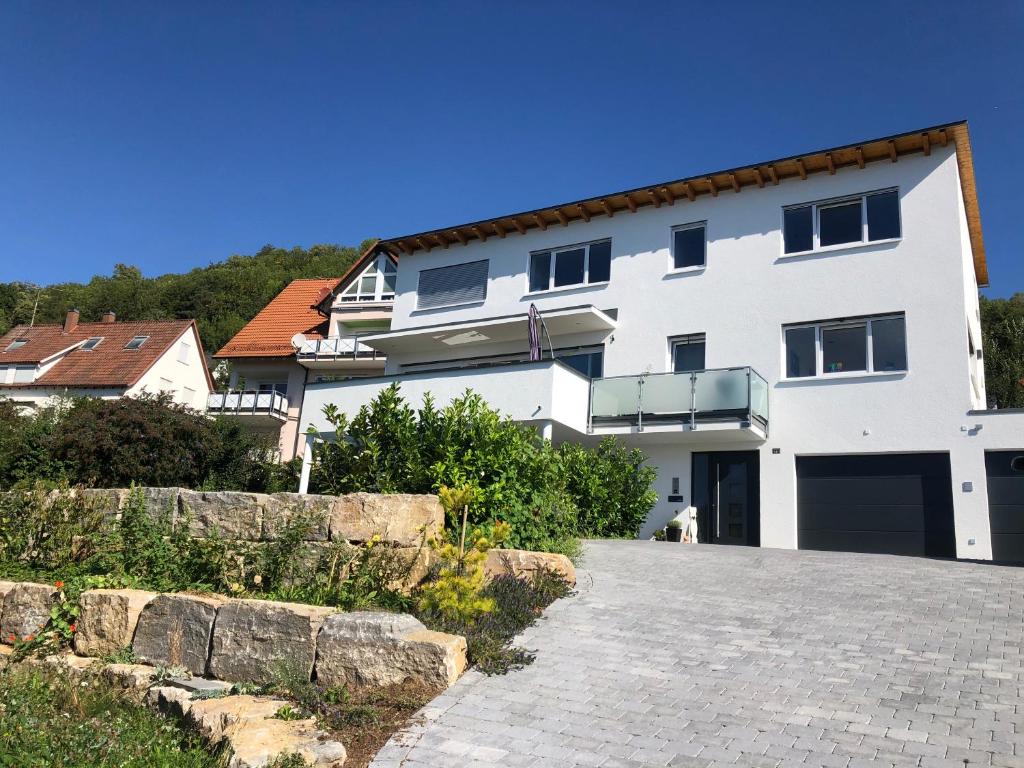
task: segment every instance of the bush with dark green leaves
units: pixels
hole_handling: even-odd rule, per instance
[[[312,489],[322,493],[374,492],[391,493],[434,493],[443,486],[460,487],[470,483],[480,491],[470,510],[469,525],[482,526],[501,520],[511,525],[510,547],[574,553],[576,537],[634,537],[657,498],[651,488],[655,475],[640,451],[627,449],[610,437],[593,450],[569,444],[556,449],[533,430],[497,413],[477,394],[468,391],[444,408],[437,408],[428,396],[419,411],[408,404],[395,383],[350,418],[330,404],[324,413],[337,437],[317,447],[312,477]],[[452,512],[446,529],[459,531],[460,523]]]
[[[989,407],[1008,408],[1024,408],[1024,293],[1018,293],[1009,299],[989,299],[982,297],[980,301],[987,399]]]

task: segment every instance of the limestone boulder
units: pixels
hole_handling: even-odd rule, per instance
[[[147,514],[151,519],[169,524],[172,528],[176,526],[181,512],[181,495],[185,489],[174,487],[160,488],[143,487],[141,491],[146,507]],[[130,491],[125,491],[125,500],[126,502]],[[124,502],[122,502],[122,511]]]
[[[207,538],[215,536],[225,539],[252,541],[261,541],[264,510],[268,498],[265,494],[233,492],[215,492],[181,491],[181,519],[188,527],[189,535],[196,538]]]
[[[183,667],[193,674],[202,675],[206,672],[211,638],[218,610],[227,600],[219,597],[177,594],[161,594],[145,605],[139,616],[132,647],[137,658],[145,664],[168,667]]]
[[[111,519],[119,518],[124,504],[129,494],[129,489],[81,489],[82,498],[94,509],[100,511],[107,517]]]
[[[336,497],[310,494],[304,495],[289,493],[277,493],[266,497],[262,522],[262,539],[268,541],[275,540],[289,523],[302,521],[304,530],[303,540],[310,542],[323,542],[328,541],[330,509]]]
[[[320,632],[317,645],[316,675],[318,683],[327,687],[346,686],[350,688],[415,683],[437,690],[445,689],[454,683],[466,668],[466,642],[464,637],[431,631],[411,615],[374,612],[338,613],[327,618]]]
[[[432,550],[426,546],[418,546],[414,547],[392,547],[392,552],[402,567],[404,575],[388,585],[389,588],[407,595],[425,580],[436,558]]]
[[[145,606],[156,597],[156,593],[133,589],[97,589],[84,592],[79,599],[80,609],[74,641],[75,652],[81,656],[100,657],[113,654],[131,645],[140,614]]]
[[[2,625],[3,605],[6,594],[15,586],[15,582],[0,580],[0,625]],[[0,636],[0,645],[9,644],[8,635],[4,634]]]
[[[13,646],[5,645],[0,645],[0,671],[2,671],[10,662],[14,650]]]
[[[140,664],[108,664],[101,669],[101,677],[110,684],[125,690],[140,691],[147,689],[151,682],[155,679],[156,669],[151,666]]]
[[[11,637],[21,640],[28,636],[37,634],[49,621],[51,609],[58,595],[51,585],[24,582],[17,583],[6,592],[3,599],[3,610],[0,616],[0,634],[8,644]]]
[[[530,578],[538,571],[547,570],[558,574],[571,586],[575,586],[576,580],[575,568],[569,558],[560,554],[508,549],[490,549],[485,564],[485,578],[490,579],[503,575],[509,575],[519,578]]]
[[[331,608],[263,600],[237,600],[226,603],[219,610],[212,637],[209,671],[214,677],[234,682],[269,682],[277,675],[285,672],[309,679],[314,665],[317,635],[323,623],[336,609]]]
[[[337,497],[331,505],[330,518],[330,538],[335,541],[365,542],[377,535],[384,543],[404,547],[417,546],[424,540],[424,534],[428,538],[440,535],[444,524],[444,512],[436,496],[411,494],[378,494],[356,493]]]

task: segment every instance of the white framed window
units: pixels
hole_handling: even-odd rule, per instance
[[[194,388],[186,386],[183,389],[183,396],[186,404],[190,405],[194,404],[197,392]]]
[[[783,211],[783,251],[785,255],[799,254],[869,243],[898,240],[901,236],[901,226],[899,193],[897,189],[887,189],[857,195],[785,207]]]
[[[12,351],[20,348],[24,346],[28,343],[28,339],[15,339],[7,346],[5,351]]]
[[[36,365],[19,365],[15,366],[14,375],[14,383],[30,383],[34,381],[36,372]]]
[[[124,349],[129,350],[134,350],[138,349],[148,340],[149,336],[135,336],[125,345]]]
[[[191,349],[191,345],[184,341],[182,341],[179,347],[178,354],[178,362],[187,365],[189,362]]]
[[[394,300],[397,275],[397,265],[387,254],[381,254],[365,268],[339,296],[341,302],[389,301]]]
[[[784,368],[784,379],[826,377],[847,374],[869,374],[905,372],[907,368],[906,326],[904,313],[892,315],[852,318],[786,326],[783,328]]]
[[[672,229],[672,245],[671,250],[673,271],[699,269],[706,267],[706,222],[697,222],[678,226]]]
[[[610,281],[611,240],[602,240],[531,253],[529,257],[528,274],[528,292],[532,293],[580,286],[606,283]]]
[[[672,364],[672,371],[677,372],[688,372],[704,370],[706,366],[706,338],[704,333],[677,337],[670,339]]]
[[[418,276],[417,297],[417,310],[447,308],[485,302],[489,270],[489,259],[475,261],[433,268],[420,271]]]
[[[90,337],[83,343],[80,349],[86,351],[91,351],[101,344],[105,337]]]
[[[164,377],[159,377],[160,389],[161,391],[165,392],[174,393],[174,385],[172,380]]]

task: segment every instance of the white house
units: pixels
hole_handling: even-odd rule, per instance
[[[231,362],[229,389],[209,395],[208,412],[240,418],[252,430],[264,433],[276,440],[281,460],[287,461],[302,453],[305,443],[301,438],[300,419],[306,383],[379,375],[384,372],[385,355],[361,342],[364,335],[389,330],[398,261],[386,252],[371,246],[341,278],[293,280],[213,357]]]
[[[213,386],[194,320],[117,322],[114,313],[108,311],[99,323],[80,323],[78,310],[70,310],[63,325],[16,326],[0,338],[0,398],[7,398],[27,409],[40,408],[61,396],[88,396],[106,399],[149,393],[170,393],[173,401],[199,410],[203,409]]]
[[[300,419],[327,431],[321,408],[331,402],[350,414],[394,379],[414,402],[429,390],[441,404],[471,387],[496,407],[553,439],[592,442],[612,433],[645,450],[658,470],[658,500],[642,535],[696,507],[704,541],[777,547],[866,551],[1024,561],[1024,414],[986,411],[978,294],[987,274],[967,124],[954,123],[379,242],[378,252],[400,258],[391,330],[362,339],[387,356],[386,377],[308,384]],[[542,362],[528,362],[528,309],[534,303],[544,319]]]

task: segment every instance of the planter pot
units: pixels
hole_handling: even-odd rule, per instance
[[[680,526],[680,528],[667,527],[666,530],[666,540],[672,542],[681,542],[683,530]]]

